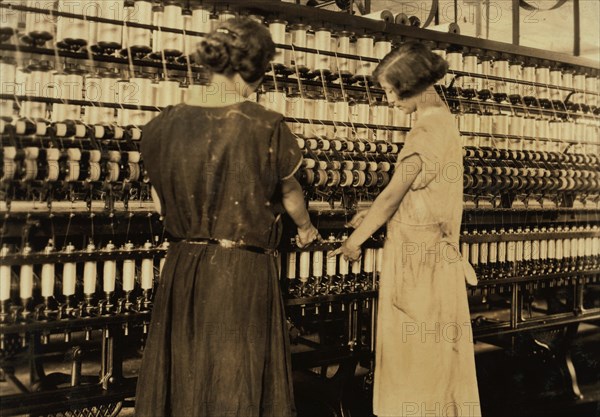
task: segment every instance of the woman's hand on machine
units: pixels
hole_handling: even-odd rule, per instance
[[[315,241],[320,241],[322,239],[318,231],[312,224],[313,223],[308,223],[308,225],[304,227],[298,227],[298,233],[296,236],[296,244],[299,248],[303,248],[309,245]]]

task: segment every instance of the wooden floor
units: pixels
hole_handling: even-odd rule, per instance
[[[484,347],[477,349],[476,361],[483,417],[600,417],[600,327],[583,325],[580,329],[580,334],[571,349],[573,362],[576,369],[580,387],[584,398],[579,401],[565,395],[561,387],[559,372],[546,364],[509,356],[502,350]],[[363,377],[356,379],[345,396],[350,412],[350,417],[373,417],[369,390],[365,387]],[[328,417],[333,415],[324,404],[308,400],[316,397],[310,384],[300,384],[295,385],[298,408],[298,417]]]
[[[532,359],[516,358],[499,349],[479,344],[477,348],[476,361],[483,417],[600,417],[600,326],[582,325],[578,336],[571,348],[573,363],[577,372],[580,387],[584,398],[580,400],[565,397],[561,388],[559,372],[546,363],[539,363]],[[323,389],[297,371],[294,378],[298,417],[330,417],[335,415],[323,399]],[[372,417],[370,384],[365,384],[366,369],[359,367],[356,376],[345,392],[344,400],[349,412],[346,417]],[[140,359],[125,362],[125,373],[131,376],[135,375]],[[135,414],[131,401],[118,415],[122,417],[130,417]],[[54,371],[69,372],[68,364],[59,364]],[[3,382],[0,386],[3,395],[14,388]],[[95,371],[84,364],[84,372],[92,375]]]

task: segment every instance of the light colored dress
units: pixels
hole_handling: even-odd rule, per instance
[[[382,274],[380,280],[374,389],[374,414],[378,416],[449,416],[472,417],[481,415],[475,368],[473,344],[464,273],[471,267],[459,256],[458,247],[463,206],[463,161],[461,141],[454,118],[445,107],[429,108],[422,113],[408,136],[397,161],[416,154],[422,161],[422,169],[387,225],[387,238],[384,249]],[[408,173],[415,167],[407,166],[404,171]]]

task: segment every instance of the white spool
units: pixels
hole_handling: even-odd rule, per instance
[[[492,74],[492,70],[491,61],[488,56],[481,57],[481,61],[478,65],[478,73],[483,75],[488,76]],[[490,85],[490,80],[485,77],[480,80],[482,90],[489,90],[491,86]]]
[[[432,50],[433,53],[439,56],[445,60],[446,60],[446,50],[441,48],[437,46],[435,46]]]
[[[285,35],[286,33],[286,25],[288,23],[284,20],[274,20],[269,23],[269,30],[271,34],[272,41],[276,44],[286,44],[286,39]],[[284,58],[284,50],[277,47],[275,55],[272,61],[274,64],[278,64],[283,65],[285,61]]]
[[[89,75],[85,77],[84,83],[85,87],[84,96],[85,101],[98,102],[101,100],[101,78],[95,75]],[[93,125],[102,123],[102,108],[97,106],[89,106],[85,108],[84,119],[85,123]]]
[[[297,253],[295,252],[289,252],[287,255],[287,278],[291,280],[295,279],[296,277],[297,261]]]
[[[309,28],[308,26],[301,24],[296,24],[290,27],[291,42],[294,47],[298,47],[307,48],[307,32]],[[306,52],[295,50],[291,51],[291,58],[294,64],[299,70],[303,70],[307,67]]]
[[[510,72],[509,65],[509,60],[501,59],[494,62],[493,70],[495,77],[500,77],[505,79],[509,77]],[[495,93],[505,94],[509,94],[507,82],[498,80],[494,82],[495,86]]]
[[[301,98],[300,94],[294,93],[286,96],[286,114],[290,117],[298,119],[305,117],[304,102]],[[291,129],[294,134],[299,135],[303,134],[303,124],[293,122],[289,124]]]
[[[405,127],[409,128],[411,125],[410,115],[406,114],[401,108],[393,107],[392,113],[392,117],[393,125],[397,127]],[[392,143],[404,143],[406,135],[405,131],[394,130],[392,133]]]
[[[463,59],[463,67],[465,72],[473,74],[478,72],[478,59],[477,55],[472,54],[470,55],[465,55]],[[477,77],[470,77],[468,76],[464,79],[463,86],[466,89],[472,89],[476,91],[481,90],[481,78]]]
[[[463,52],[452,51],[446,53],[446,60],[448,61],[449,65],[449,69],[453,70],[462,71],[463,71]]]
[[[520,62],[511,62],[509,66],[509,73],[511,79],[520,80],[522,76],[522,66]],[[523,88],[522,84],[516,83],[509,83],[509,94],[523,96]]]
[[[584,90],[586,85],[586,81],[585,74],[578,73],[573,76],[573,87],[577,90]],[[585,103],[585,94],[579,91],[572,96],[571,101],[577,103]]]
[[[576,238],[571,238],[570,241],[570,249],[571,257],[573,258],[577,258],[579,255],[578,249],[579,249],[578,243],[578,239]]]
[[[341,122],[348,123],[350,120],[350,108],[348,102],[340,98],[334,104],[334,120],[337,122]],[[336,127],[335,136],[336,138],[347,139],[349,138],[349,129],[347,126],[339,125]]]
[[[374,58],[374,37],[371,35],[363,35],[358,37],[356,45],[357,51],[357,55],[362,58]],[[372,63],[368,61],[359,60],[356,62],[357,68],[356,72],[357,76],[364,76],[369,77],[372,73]]]
[[[375,41],[374,50],[374,54],[375,58],[381,60],[392,51],[392,45],[390,41],[384,40],[380,40],[376,42]]]
[[[480,121],[480,132],[483,133],[491,134],[492,133],[492,129],[493,121],[494,116],[490,114],[482,114],[479,119]]]
[[[326,275],[330,277],[334,277],[336,274],[337,264],[336,260],[336,256],[329,256],[334,252],[332,251],[327,251],[326,266]]]
[[[141,77],[139,76],[130,78],[130,83],[129,87],[131,88],[129,100],[133,104],[143,106],[156,106],[154,99],[154,93],[151,79],[147,77]]]
[[[104,23],[98,23],[97,27],[96,44],[102,48],[111,49],[119,49],[122,45],[122,27],[120,24]],[[99,17],[120,21],[124,21],[124,0],[104,0],[98,4],[100,4],[99,13]]]
[[[449,65],[449,70],[459,71],[463,71],[463,53],[458,51],[451,51],[446,53],[446,59]],[[463,87],[463,82],[462,78],[455,78],[455,74],[447,74],[445,77],[445,84],[449,85],[452,80],[454,80],[454,87]]]
[[[76,282],[76,264],[72,262],[66,262],[63,264],[62,279],[62,291],[63,295],[67,296],[71,296],[75,294]],[[70,244],[65,248],[64,252],[68,254],[73,252],[76,248]]]
[[[184,43],[183,34],[165,31],[161,31],[159,49],[154,49],[158,51],[164,51],[165,54],[171,56],[178,56],[182,54],[184,49]],[[176,3],[166,3],[163,9],[162,24],[164,27],[181,30],[184,26],[184,22],[181,5]]]
[[[153,281],[154,275],[153,277],[154,272],[153,261],[152,259],[143,259],[141,266],[141,286],[142,290],[151,290],[153,287]]]
[[[359,61],[356,59],[349,59],[348,61],[349,71],[351,75],[355,75],[359,66]],[[358,50],[357,42],[351,42],[350,45],[350,52],[349,54],[353,56],[357,56],[358,54],[357,50]]]
[[[321,251],[314,251],[312,254],[312,261],[313,271],[312,275],[313,277],[317,277],[319,278],[323,276],[323,252]]]
[[[598,78],[593,75],[589,75],[586,77],[585,88],[589,93],[586,96],[586,103],[590,106],[598,106],[598,95],[593,93],[598,93]]]
[[[376,255],[375,266],[377,273],[381,273],[382,271],[383,265],[383,261],[384,249],[379,247],[376,251]]]
[[[550,84],[554,86],[562,86],[562,71],[557,68],[552,68],[549,74],[550,80]],[[555,88],[550,89],[551,100],[561,100],[562,95],[562,91]]]
[[[158,28],[164,26],[164,8],[159,5],[154,5],[152,11],[153,11],[152,18],[152,25]],[[163,33],[162,30],[156,29],[152,29],[152,49],[154,53],[159,54],[163,49],[162,37]]]
[[[364,101],[356,101],[352,108],[353,113],[354,123],[359,124],[369,124],[370,114],[370,108],[369,104],[366,100]],[[370,137],[370,132],[368,128],[364,127],[356,127],[356,135],[357,139],[364,140],[368,140]]]
[[[286,97],[284,91],[275,91],[267,91],[264,95],[264,100],[263,104],[265,107],[277,112],[285,114],[286,108]]]
[[[561,140],[566,141],[572,141],[576,139],[575,135],[574,134],[574,123],[571,121],[566,121],[561,123],[560,122],[561,128],[561,132],[560,134]]]
[[[236,14],[235,12],[231,10],[226,9],[224,10],[220,10],[217,15],[217,18],[219,23],[223,23],[227,21],[227,20],[234,19],[236,18]]]
[[[196,46],[199,41],[198,37],[188,34],[188,31],[195,31],[193,24],[193,20],[192,15],[188,12],[183,15],[183,19],[184,29],[186,33],[184,36],[183,49],[183,53],[185,56],[192,57],[196,51]]]
[[[19,288],[20,298],[23,300],[28,299],[32,297],[33,285],[33,264],[25,264],[20,266],[19,281]],[[28,245],[23,248],[22,255],[25,256],[29,255],[31,253],[31,249]]]
[[[103,291],[106,293],[110,293],[114,292],[115,288],[116,276],[116,261],[112,260],[106,260],[103,264]],[[115,247],[110,241],[104,249],[107,252],[112,252]]]
[[[373,106],[371,107],[372,111],[372,119],[374,123],[379,126],[386,126],[390,125],[389,116],[389,107],[386,103],[382,102],[378,102]],[[388,141],[388,129],[376,129],[377,140]]]
[[[117,74],[110,72],[101,73],[100,80],[100,102],[114,104],[118,103],[117,94],[118,87],[117,86],[119,79]],[[110,124],[114,122],[115,112],[114,108],[108,107],[100,107],[101,123]]]
[[[318,137],[328,137],[328,127],[320,122],[320,120],[329,120],[330,118],[328,110],[328,103],[324,96],[319,96],[315,99],[314,110],[314,117],[317,121],[313,123],[314,134]]]
[[[151,52],[151,41],[152,33],[150,29],[131,27],[127,26],[126,45],[124,41],[124,47],[130,47],[134,53],[135,51]],[[152,25],[152,2],[148,0],[135,0],[132,7],[125,16],[127,22],[131,22],[148,25]]]
[[[3,35],[7,37],[7,41],[10,42],[13,34],[18,32],[18,28],[20,17],[20,12],[4,8],[0,8],[0,22],[2,22],[2,29]],[[20,5],[21,0],[6,0],[2,3],[16,5]]]
[[[375,249],[371,248],[367,248],[364,252],[364,256],[363,267],[364,272],[370,274],[374,272],[375,266]]]
[[[492,133],[494,134],[498,134],[503,135],[508,134],[508,131],[509,127],[508,122],[509,120],[507,115],[502,114],[498,114],[493,117],[492,118]]]
[[[549,123],[547,119],[540,118],[535,120],[535,133],[537,138],[541,138],[544,139],[549,137]]]
[[[27,35],[28,39],[35,40],[37,45],[42,45],[47,41],[52,39],[55,35],[54,17],[50,15],[33,12],[27,12],[25,15],[25,32]],[[44,9],[49,8],[54,10],[55,3],[53,2],[43,4],[38,0],[27,0],[27,7],[39,9]],[[2,23],[4,26],[4,21]]]
[[[303,99],[304,116],[303,117],[307,119],[311,119],[315,118],[315,101],[316,100],[309,96]],[[303,135],[308,138],[309,137],[314,137],[314,133],[311,124],[306,123],[303,127]]]
[[[4,59],[0,58],[0,94],[16,94],[18,86],[16,83],[16,66],[14,62],[5,58]],[[13,100],[0,100],[0,115],[7,117],[12,117],[13,113]]]
[[[50,72],[48,67],[42,64],[35,64],[28,67],[28,69],[21,70],[19,75],[24,79],[24,94],[27,96],[36,97],[36,96],[40,97],[53,98],[52,79],[52,73]]]
[[[56,36],[57,44],[64,47],[77,46],[84,46],[88,44],[89,24],[88,20],[61,16],[56,16],[56,28],[57,32]],[[85,7],[89,4],[89,1],[58,0],[58,11],[71,13],[79,15],[83,15],[85,11]]]
[[[178,104],[181,102],[181,92],[179,88],[179,83],[177,80],[171,79],[169,80],[161,80],[158,82],[157,95],[157,106],[161,107],[165,107]]]
[[[525,117],[523,121],[523,136],[526,137],[531,138],[536,137],[536,122],[534,118],[532,117]]]
[[[135,259],[124,259],[122,267],[122,290],[128,292],[133,290],[135,286]],[[134,248],[132,243],[127,243],[124,248],[126,251]]]
[[[361,273],[362,259],[358,259],[358,260],[352,262],[352,272],[357,278]]]
[[[129,104],[131,93],[133,89],[129,80],[119,80],[117,83],[117,96],[119,104],[123,105],[125,104]],[[117,125],[121,126],[125,126],[129,124],[135,110],[117,108]]]
[[[512,115],[513,116],[509,116],[509,133],[510,135],[519,136],[519,137],[523,136],[524,126],[524,122],[523,124],[524,119],[520,116]]]
[[[350,37],[354,34],[351,32],[343,31],[337,33],[337,54],[351,54],[351,46]],[[350,60],[347,58],[339,56],[335,58],[336,62],[336,70],[338,74],[345,75],[351,75],[352,73],[350,70]]]
[[[314,71],[316,60],[316,54],[314,53],[310,52],[306,54],[306,65],[310,72]],[[312,32],[307,32],[307,48],[311,49],[315,49],[316,45],[315,44],[315,34]]]
[[[550,67],[538,67],[536,70],[536,83],[546,84],[543,86],[537,87],[537,99],[546,99],[550,98],[550,95],[548,85],[550,81]]]
[[[536,82],[536,68],[532,64],[528,64],[523,67],[522,76],[523,81],[530,82]],[[523,96],[527,97],[531,97],[536,96],[537,92],[536,87],[528,84],[522,84],[523,90]]]
[[[300,281],[305,282],[307,282],[310,275],[309,276],[310,266],[310,252],[300,252],[299,269],[299,276]]]
[[[204,6],[200,5],[193,8],[192,13],[192,26],[195,31],[207,34],[211,32],[212,28],[211,11]],[[198,43],[199,41],[202,39],[198,39]]]
[[[319,51],[331,52],[331,32],[329,29],[322,28],[315,30],[315,48]],[[319,53],[315,57],[315,71],[331,71],[330,60],[330,56]]]
[[[339,255],[338,254],[339,260],[339,274],[343,276],[348,275],[349,271],[349,261],[344,259],[344,257]]]
[[[41,278],[41,293],[42,297],[47,298],[54,296],[55,276],[55,263],[47,263],[42,265]],[[44,254],[51,254],[53,250],[52,244],[50,242],[44,250]]]
[[[12,273],[10,265],[0,265],[0,303],[11,299],[11,277]],[[0,257],[5,257],[9,255],[10,251],[8,246],[3,246],[0,250]]]
[[[68,76],[64,73],[54,73],[52,76],[52,98],[59,99],[63,99],[62,95],[65,90],[65,83]],[[52,105],[51,120],[54,122],[59,122],[68,119],[69,111],[68,105],[61,103],[53,103]]]

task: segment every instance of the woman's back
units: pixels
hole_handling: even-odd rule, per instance
[[[300,152],[291,133],[282,120],[282,116],[250,101],[244,101],[223,107],[202,107],[181,104],[167,109],[143,129],[142,151],[150,179],[160,198],[167,231],[177,238],[199,238],[226,239],[266,248],[271,248],[277,245],[280,233],[278,218],[282,210],[279,186],[281,179],[294,172],[301,160]]]

